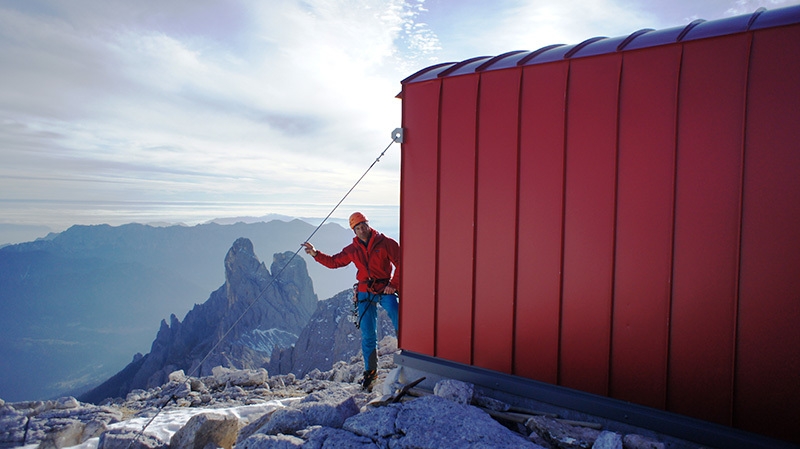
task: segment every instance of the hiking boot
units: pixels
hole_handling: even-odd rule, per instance
[[[371,392],[373,384],[377,376],[376,370],[369,370],[364,372],[363,378],[361,384],[363,391]]]

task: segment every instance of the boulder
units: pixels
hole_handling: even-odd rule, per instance
[[[99,437],[102,433],[108,430],[107,422],[101,419],[93,419],[85,424],[84,429],[80,441],[83,442],[91,438]]]
[[[80,406],[80,402],[73,397],[62,397],[55,401],[52,408],[61,409],[71,409],[76,408]]]
[[[285,434],[290,435],[295,434],[298,430],[303,429],[309,425],[302,410],[294,408],[277,409],[263,427],[259,429],[257,433],[261,433],[271,435]]]
[[[398,414],[396,423],[398,434],[402,435],[403,447],[452,447],[467,448],[490,447],[496,449],[509,448],[537,448],[534,444],[503,426],[493,419],[489,415],[474,407],[457,403],[435,396],[427,396],[404,404]]]
[[[504,427],[485,413],[474,407],[458,403],[436,396],[427,396],[409,402],[371,409],[350,418],[345,422],[343,429],[371,439],[380,447],[412,448],[425,447],[491,448],[497,449],[510,448],[541,448],[519,435]]]
[[[614,432],[608,431],[602,431],[597,438],[592,446],[592,449],[623,449],[623,441],[622,436]]]
[[[434,386],[434,395],[462,404],[467,405],[472,402],[474,394],[474,385],[469,383],[451,379],[443,379]]]
[[[0,448],[11,448],[25,445],[25,428],[29,418],[18,412],[12,407],[8,405],[4,405],[0,407]]]
[[[185,382],[186,380],[186,376],[184,370],[178,370],[171,372],[168,376],[168,380],[171,382]]]
[[[168,449],[167,443],[151,435],[141,433],[136,431],[126,430],[111,430],[103,433],[100,437],[97,449]]]
[[[347,419],[343,425],[343,429],[358,435],[364,436],[376,441],[381,439],[385,439],[397,433],[396,420],[397,422],[397,415],[400,410],[400,406],[388,406],[386,407],[381,407],[364,412]]]
[[[238,448],[241,443],[252,435],[253,435],[259,432],[259,430],[267,424],[277,409],[273,409],[262,415],[239,430],[238,436],[235,444]]]
[[[314,427],[303,433],[303,438],[307,440],[303,448],[312,449],[335,448],[362,449],[376,449],[380,447],[369,438],[360,436],[344,430],[325,427]]]
[[[57,427],[52,429],[46,433],[45,437],[40,443],[37,449],[59,449],[77,445],[82,442],[81,438],[84,432],[85,424],[76,420],[68,420]]]
[[[475,394],[473,398],[472,404],[490,410],[504,412],[510,410],[511,406],[508,404],[502,401],[486,396]]]
[[[240,370],[226,368],[221,366],[217,366],[212,369],[213,376],[217,383],[221,385],[229,384],[235,386],[245,387],[250,386],[265,385],[269,377],[268,371],[264,368]]]
[[[239,449],[286,449],[299,448],[304,446],[305,440],[295,436],[287,435],[269,435],[258,433],[251,436],[236,446]]]
[[[525,425],[530,431],[535,432],[546,441],[550,444],[560,449],[590,449],[600,434],[600,431],[585,427],[571,425],[562,423],[552,418],[541,416],[536,416],[527,420]]]
[[[170,449],[203,449],[210,444],[214,447],[220,447],[226,449],[231,449],[236,440],[239,427],[238,420],[235,416],[216,413],[203,413],[194,416],[181,428],[172,436],[169,443]]]

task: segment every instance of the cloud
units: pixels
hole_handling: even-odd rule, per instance
[[[44,346],[51,347],[63,347],[82,346],[86,344],[80,342],[57,339],[44,339],[26,338],[22,338],[18,340],[18,345],[24,347],[40,347]]]
[[[104,204],[195,203],[198,221],[210,220],[201,204],[239,204],[236,215],[263,215],[270,212],[308,216],[292,204],[335,204],[391,140],[390,131],[400,125],[400,81],[420,69],[436,63],[523,49],[534,50],[553,43],[575,44],[593,36],[622,36],[645,27],[656,28],[686,24],[695,16],[712,19],[761,6],[784,6],[798,1],[673,0],[653,2],[613,0],[584,1],[464,0],[293,0],[264,2],[256,0],[187,0],[159,1],[30,0],[0,3],[0,174],[0,221],[65,227],[87,219],[103,222],[104,208],[87,217],[67,207],[76,202]],[[355,204],[399,204],[399,148],[392,148],[350,199]],[[42,216],[42,208],[11,209],[25,201],[65,205]],[[193,222],[183,216],[170,218],[159,213],[153,219]],[[262,209],[284,203],[282,210]]]
[[[62,199],[66,198],[176,200],[182,195],[248,201],[258,197],[268,201],[292,194],[295,202],[329,201],[332,193],[355,178],[389,140],[390,130],[399,125],[399,80],[408,74],[396,64],[404,36],[409,36],[418,2],[370,0],[359,2],[332,1],[258,2],[254,1],[94,2],[77,0],[67,3],[46,1],[0,6],[0,104],[0,126],[5,131],[1,137],[0,171],[2,195],[19,199]],[[388,170],[378,167],[398,181],[399,156]],[[398,190],[379,185],[372,200],[380,201],[380,195]],[[423,51],[419,38],[406,52]]]

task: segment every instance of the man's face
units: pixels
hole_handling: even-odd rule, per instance
[[[367,241],[371,233],[371,230],[367,222],[363,222],[356,225],[353,229],[357,237],[361,240],[365,242]]]

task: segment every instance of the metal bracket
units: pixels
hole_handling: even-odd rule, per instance
[[[404,139],[404,129],[402,128],[397,128],[392,131],[392,138],[394,142],[402,144]]]

